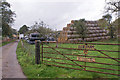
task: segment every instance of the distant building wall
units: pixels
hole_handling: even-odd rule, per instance
[[[20,39],[24,37],[24,34],[19,34],[19,39]]]

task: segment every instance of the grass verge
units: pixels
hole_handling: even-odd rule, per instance
[[[10,40],[12,41],[8,41],[0,43],[0,47],[8,44],[15,41],[16,40]]]

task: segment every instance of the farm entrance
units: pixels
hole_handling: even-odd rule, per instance
[[[64,68],[70,69],[81,70],[91,72],[105,74],[120,76],[119,72],[120,60],[118,53],[120,52],[118,49],[118,47],[120,44],[116,44],[100,43],[68,43],[64,43],[48,42],[42,42],[41,45],[41,49],[40,60],[42,64],[53,66]]]

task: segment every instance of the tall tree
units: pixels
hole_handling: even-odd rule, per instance
[[[75,28],[78,34],[79,34],[83,41],[84,41],[84,39],[87,35],[87,26],[85,24],[85,19],[80,19],[79,21],[75,21],[73,25],[71,26],[73,27],[77,27]]]
[[[12,33],[17,35],[18,33],[16,29],[12,29]]]
[[[11,25],[14,21],[15,13],[10,9],[11,5],[7,2],[5,0],[1,0],[3,1],[0,1],[1,4],[0,9],[1,9],[0,13],[0,17],[2,17],[2,34],[3,36],[7,36],[11,37],[12,35],[12,31],[10,25],[11,27]]]
[[[28,30],[29,27],[25,25],[23,25],[19,30],[18,32],[21,34],[25,34],[29,29]]]
[[[108,24],[106,20],[103,18],[98,20],[98,25],[103,29],[107,29],[108,28]]]
[[[53,30],[49,28],[47,28],[47,24],[46,24],[42,21],[38,22],[34,22],[36,23],[32,26],[31,27],[31,32],[35,32],[36,31],[40,33],[42,35],[40,36],[46,37],[47,34],[48,36],[48,34],[53,32]]]
[[[98,24],[101,28],[106,29],[108,29],[111,23],[112,16],[109,14],[105,14],[107,15],[103,15],[102,18],[98,20]]]
[[[109,14],[107,14],[103,16],[103,20],[104,18],[106,20],[108,25],[109,34],[112,40],[113,37],[114,39],[115,33],[114,35],[115,30],[115,26],[114,28],[113,25],[111,23],[112,16]]]
[[[116,19],[116,20],[112,22],[112,24],[116,29],[115,33],[116,35],[120,35],[119,32],[120,34],[120,18]]]
[[[105,8],[105,12],[118,13],[120,10],[120,0],[105,0],[106,4]]]
[[[103,16],[103,20],[104,19],[108,22],[108,26],[111,22],[112,16],[109,14],[107,14]]]

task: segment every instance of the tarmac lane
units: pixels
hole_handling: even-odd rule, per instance
[[[5,78],[17,78],[15,79],[20,78],[26,79],[26,77],[22,71],[22,70],[18,62],[16,54],[17,44],[18,46],[18,41],[14,41],[16,42],[13,42],[2,47],[2,76],[3,80]]]

